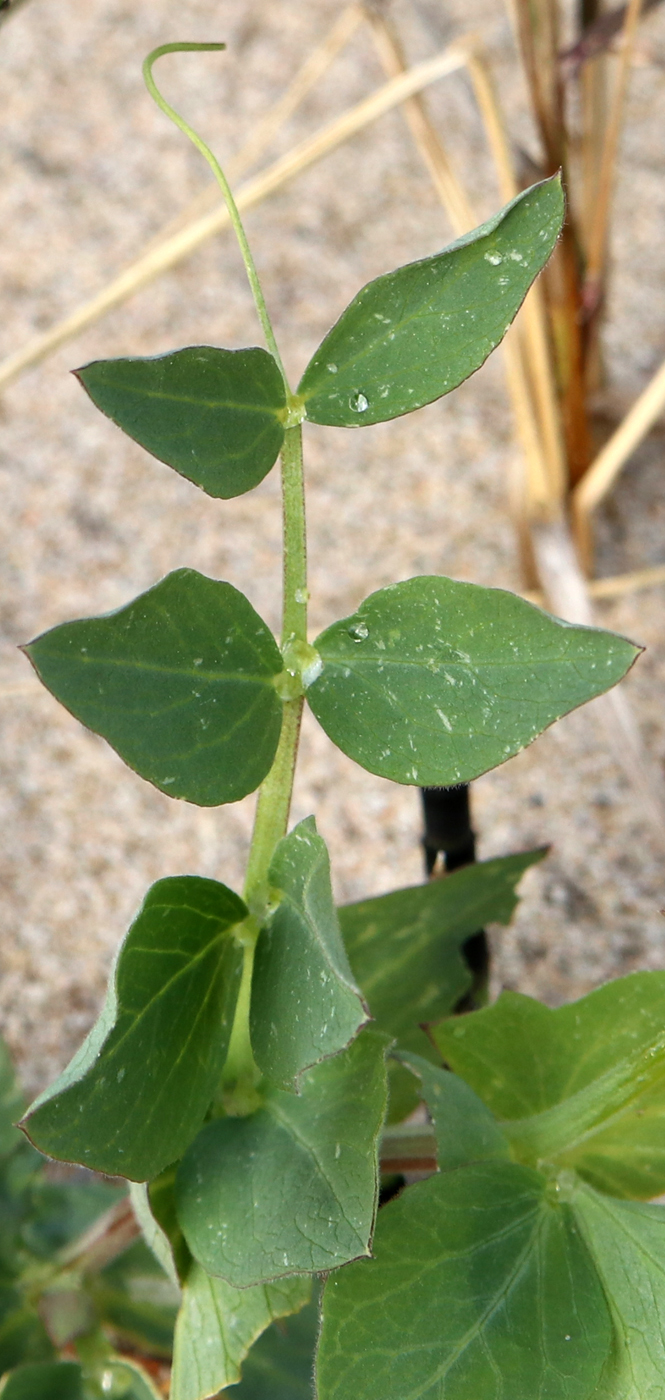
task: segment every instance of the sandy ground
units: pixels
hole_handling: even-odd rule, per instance
[[[141,451],[96,413],[67,370],[98,356],[156,353],[201,340],[235,347],[259,339],[242,268],[230,236],[223,235],[6,391],[1,404],[0,878],[4,910],[0,986],[0,1019],[29,1088],[41,1087],[69,1055],[97,1012],[111,957],[149,883],[168,873],[197,872],[240,886],[254,802],[204,812],[157,794],[41,690],[16,645],[59,621],[117,607],[181,564],[234,582],[274,627],[278,624],[280,523],[277,474],[238,501],[214,502]],[[161,69],[164,86],[227,160],[339,12],[332,0],[295,5],[287,0],[143,0],[32,0],[0,30],[2,65],[0,352],[5,354],[103,285],[206,184],[201,160],[150,103],[141,83],[140,62],[152,45],[176,38],[226,38],[229,55],[180,59]],[[598,720],[580,711],[504,767],[474,784],[474,808],[483,857],[550,842],[551,857],[524,880],[522,906],[510,930],[495,933],[495,982],[561,1002],[629,969],[665,967],[663,849],[645,817],[643,799],[614,765]],[[498,357],[457,393],[410,419],[356,433],[307,428],[312,631],[349,612],[375,587],[422,572],[441,572],[485,584],[520,588],[506,484],[516,450]],[[359,286],[374,275],[443,246],[451,233],[398,115],[392,113],[251,214],[247,223],[288,366],[296,378],[324,332]],[[665,353],[665,149],[665,6],[643,25],[616,195],[615,265],[606,344],[612,388],[620,401],[630,401]],[[293,818],[314,812],[331,849],[337,894],[346,900],[421,879],[419,794],[370,776],[338,754],[312,720],[306,723]],[[655,435],[636,457],[598,522],[598,572],[610,575],[665,559],[663,438]],[[491,0],[405,0],[395,6],[414,59],[434,52],[469,23],[483,32],[517,139],[533,147],[508,24]],[[648,651],[625,683],[655,772],[665,758],[663,588],[598,606],[598,620],[645,644]],[[466,77],[454,76],[433,88],[429,102],[483,218],[500,204]],[[273,156],[367,93],[382,76],[368,35],[362,33],[276,141]]]

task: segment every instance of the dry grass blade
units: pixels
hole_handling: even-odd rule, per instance
[[[435,57],[416,66],[400,77],[392,80],[241,186],[236,195],[236,203],[241,212],[257,204],[376,119],[434,81],[462,68],[467,61],[463,46],[451,45]],[[198,219],[139,259],[75,312],[0,363],[0,389],[5,387],[28,368],[36,364],[165,271],[169,270],[229,223],[226,208],[219,208]]]
[[[561,422],[541,287],[537,283],[529,293],[510,337],[520,340],[522,363],[521,368],[517,366],[517,352],[508,350],[512,363],[508,373],[515,390],[513,399],[529,465],[528,498],[537,516],[556,517],[561,510],[567,474]],[[510,147],[501,110],[487,64],[477,45],[468,52],[468,66],[500,185],[502,196],[507,201],[519,192]],[[532,429],[526,420],[527,396],[538,424],[539,452],[534,450]]]
[[[590,528],[590,515],[608,492],[635,450],[648,434],[665,407],[665,360],[615,432],[602,449],[573,494],[572,500],[574,521],[579,547],[583,558],[588,559],[591,551]]]
[[[634,46],[643,0],[629,0],[623,31],[623,41],[619,64],[619,70],[612,101],[602,154],[594,213],[589,235],[586,274],[585,301],[587,308],[593,309],[602,279],[606,253],[609,215],[628,80],[633,58]]]
[[[469,199],[454,169],[452,162],[432,122],[423,98],[417,95],[404,102],[404,113],[415,143],[429,172],[436,190],[457,236],[473,228],[477,221]],[[385,17],[383,5],[378,4],[365,4],[365,16],[370,26],[381,62],[388,77],[393,78],[407,71],[408,67],[401,43],[393,27]]]
[[[587,587],[592,598],[607,599],[627,595],[631,593],[655,587],[665,583],[665,565],[658,565],[622,574],[589,581]]]

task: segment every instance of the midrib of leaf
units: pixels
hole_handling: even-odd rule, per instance
[[[429,1377],[425,1386],[409,1392],[404,1396],[404,1400],[415,1400],[431,1391],[432,1386],[445,1379],[452,1367],[472,1342],[478,1338],[489,1353],[488,1344],[482,1334],[483,1330],[495,1312],[502,1306],[528,1264],[536,1245],[539,1232],[542,1227],[542,1208],[534,1207],[533,1211],[522,1217],[508,1228],[488,1237],[472,1250],[463,1250],[445,1257],[450,1258],[469,1256],[486,1247],[488,1243],[494,1243],[508,1236],[522,1226],[530,1213],[535,1215],[534,1228],[521,1253],[513,1266],[510,1274],[483,1314],[472,1324],[434,1375]]]
[[[651,1087],[658,1072],[662,1073],[665,1063],[665,1034],[653,1046],[635,1052],[586,1086],[548,1109],[521,1119],[503,1120],[500,1125],[516,1151],[525,1150],[529,1160],[546,1158],[551,1151],[555,1156],[571,1153],[616,1122]],[[642,1065],[653,1071],[638,1078]]]
[[[126,394],[133,394],[142,399],[148,398],[160,401],[182,404],[189,404],[197,408],[203,407],[214,410],[220,408],[252,413],[263,416],[273,416],[276,422],[281,423],[278,410],[268,406],[222,399],[216,400],[204,400],[186,395],[167,393],[163,393],[157,390],[137,388],[130,384],[121,384],[112,386]]]

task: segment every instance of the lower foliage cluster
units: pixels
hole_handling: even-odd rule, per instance
[[[160,881],[150,892],[120,952],[105,1010],[88,1046],[22,1122],[42,1151],[132,1179],[130,1199],[144,1237],[113,1238],[131,1216],[124,1189],[93,1176],[55,1181],[40,1155],[11,1125],[20,1107],[7,1061],[3,1073],[0,1369],[4,1400],[87,1400],[108,1395],[136,1400],[159,1396],[170,1358],[172,1400],[203,1400],[229,1387],[239,1400],[297,1400],[310,1395],[314,1371],[318,1400],[404,1400],[404,1395],[450,1399],[653,1400],[665,1394],[665,1208],[647,1203],[665,1189],[665,1034],[662,1029],[663,972],[633,974],[555,1011],[514,992],[469,1015],[450,1015],[473,989],[463,945],[485,922],[510,920],[520,877],[543,851],[487,861],[434,882],[334,910],[326,847],[310,818],[279,844],[272,870],[283,896],[274,903],[278,935],[257,948],[254,1019],[271,1028],[255,1051],[263,1074],[252,1111],[238,1114],[211,1100],[212,1074],[187,1096],[173,1088],[206,1064],[238,983],[229,931],[244,914],[241,900],[215,882],[186,877]],[[192,1027],[186,1004],[200,1004],[201,981],[212,1000]],[[310,970],[307,998],[302,997],[302,957]],[[405,1121],[420,1101],[428,1121]],[[130,1097],[115,1094],[132,1075]],[[170,1064],[163,1057],[167,1021]],[[414,1182],[414,1165],[430,1172]]]

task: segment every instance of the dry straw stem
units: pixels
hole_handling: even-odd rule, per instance
[[[462,68],[466,62],[466,52],[458,43],[449,46],[435,57],[414,67],[407,73],[390,81],[321,130],[305,140],[239,188],[236,194],[237,207],[241,213],[254,206],[382,115],[438,79]],[[4,388],[26,369],[36,364],[164,272],[170,269],[230,222],[227,210],[222,206],[199,218],[140,258],[74,313],[6,359],[0,366],[0,389]]]
[[[589,559],[591,551],[591,514],[608,492],[635,450],[650,432],[665,407],[665,360],[617,429],[602,449],[584,477],[575,489],[572,497],[573,517],[580,551],[583,558]]]
[[[430,174],[433,183],[457,237],[473,228],[477,221],[467,194],[456,173],[452,162],[433,124],[422,96],[416,95],[404,103],[404,114],[415,143]],[[380,60],[388,77],[395,78],[407,71],[408,67],[400,40],[384,12],[385,6],[380,0],[364,5],[364,14],[370,26]]]
[[[622,35],[623,40],[619,62],[619,69],[613,94],[602,154],[594,213],[589,235],[586,272],[587,298],[593,299],[596,289],[601,285],[606,253],[609,215],[628,80],[633,59],[634,47],[642,6],[642,0],[629,0]]]
[[[567,473],[561,421],[542,289],[537,283],[528,294],[515,326],[506,341],[509,386],[527,462],[526,513],[537,518],[555,518],[560,514],[565,494]],[[510,147],[501,110],[486,61],[477,44],[467,51],[468,66],[504,200],[512,199],[518,191]]]

